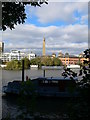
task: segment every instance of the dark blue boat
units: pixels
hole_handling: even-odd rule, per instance
[[[33,82],[34,87],[34,91],[38,96],[57,97],[75,97],[79,94],[76,91],[76,81],[79,79],[75,78],[73,79],[75,80],[71,80],[69,77],[63,78],[65,77],[57,77],[59,78],[51,77],[47,77],[49,78],[44,77],[40,77],[35,79],[30,80],[31,82],[32,84]],[[15,94],[19,95],[23,88],[22,85],[22,81],[12,81],[14,82],[9,82],[8,85],[3,87],[3,92],[7,94]],[[30,95],[32,94],[30,90]],[[23,82],[26,83],[26,81]],[[28,92],[29,94],[29,91]]]

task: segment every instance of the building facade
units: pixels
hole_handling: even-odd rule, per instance
[[[9,62],[9,53],[3,53],[1,59],[3,62]]]
[[[28,59],[30,60],[35,58],[36,56],[36,54],[35,53],[32,53],[28,54]]]
[[[58,58],[62,61],[63,65],[67,65],[72,64],[74,65],[80,63],[82,64],[83,63],[85,59],[83,53],[79,54],[79,56],[71,55],[68,54],[68,55],[65,54],[64,56],[64,54],[60,52],[58,55]]]
[[[80,57],[82,58],[74,56],[72,57],[60,57],[59,59],[62,61],[63,65],[67,65],[72,64],[74,65],[80,63],[78,62],[83,63],[85,59],[85,58]]]
[[[17,50],[11,50],[11,52],[9,53],[3,53],[1,59],[3,62],[8,62],[14,60],[20,60],[26,57],[27,58],[30,60],[36,57],[37,56],[33,53],[28,54],[21,52]]]

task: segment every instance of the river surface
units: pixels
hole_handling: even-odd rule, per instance
[[[10,97],[9,95],[9,97],[3,94],[2,96],[2,86],[4,86],[8,84],[8,82],[15,80],[21,80],[22,76],[22,71],[16,71],[4,70],[0,70],[0,118],[2,114],[3,116],[4,117],[9,115],[14,116],[19,112],[17,112],[18,108],[17,99],[16,97]],[[50,113],[50,114],[54,113],[58,113],[64,111],[65,111],[65,106],[66,108],[65,104],[66,105],[64,100],[58,99],[45,99],[41,98],[43,99],[38,99],[37,102],[38,103],[37,106],[36,112],[45,113]],[[26,80],[26,76],[27,76],[32,79],[38,77],[43,77],[43,70],[31,69],[33,70],[25,70],[25,78]],[[60,77],[62,73],[64,70],[62,69],[60,70],[46,70],[45,72],[45,76],[48,77]],[[80,70],[73,70],[78,72]]]
[[[22,71],[15,71],[3,70],[2,73],[2,85],[5,85],[9,82],[15,80],[21,80],[22,78]],[[39,69],[41,70],[33,69],[31,70],[25,70],[24,74],[26,74],[24,76],[26,80],[26,76],[27,76],[32,79],[35,78],[39,77],[43,77],[43,70]],[[48,77],[60,77],[63,71],[63,69],[59,70],[45,70],[45,76]]]

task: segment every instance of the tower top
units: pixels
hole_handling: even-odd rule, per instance
[[[44,42],[45,40],[45,36],[43,40]]]

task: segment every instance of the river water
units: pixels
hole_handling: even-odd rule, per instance
[[[2,73],[2,85],[5,85],[9,82],[15,80],[21,80],[22,78],[22,71],[15,71],[3,70]],[[25,70],[25,74],[24,72],[25,75],[24,76],[26,80],[26,76],[27,76],[32,79],[32,78],[43,77],[43,70],[39,69],[40,70],[34,69],[30,70],[29,68],[29,70]],[[63,69],[59,70],[45,70],[45,76],[48,77],[60,77],[63,71]]]
[[[8,116],[10,114],[11,116],[15,116],[18,112],[17,113],[18,107],[17,101],[16,97],[10,97],[9,95],[9,97],[4,94],[2,96],[2,86],[8,85],[6,84],[9,82],[15,80],[21,80],[22,76],[22,71],[16,71],[4,70],[0,70],[0,118],[2,114],[4,116],[2,117]],[[43,99],[38,99],[37,102],[38,103],[37,106],[36,112],[47,113],[58,113],[62,111],[65,111],[65,101],[60,99],[45,99],[41,98]],[[43,70],[31,69],[33,70],[28,69],[30,70],[25,70],[25,78],[26,80],[26,76],[27,76],[32,79],[38,77],[43,77]],[[62,73],[64,70],[62,69],[60,70],[46,70],[45,72],[45,76],[48,77],[60,77]],[[78,70],[74,70],[77,71],[78,73]]]

